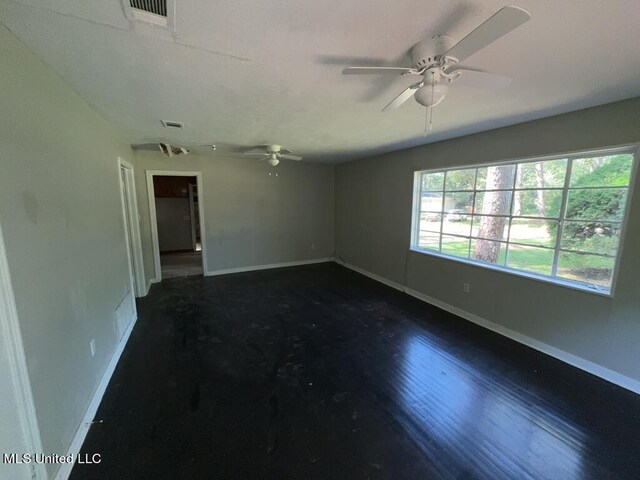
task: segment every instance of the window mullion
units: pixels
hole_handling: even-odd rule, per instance
[[[559,258],[561,242],[564,228],[566,209],[567,207],[569,187],[573,162],[573,158],[567,159],[567,168],[565,174],[565,179],[559,217],[558,227],[557,227],[553,261],[552,265],[551,276],[555,277],[557,274],[557,270]]]
[[[442,253],[442,242],[443,228],[444,214],[445,198],[445,194],[448,171],[445,171],[443,180],[442,189],[442,195],[440,215],[440,227],[439,242],[439,246],[438,251]]]

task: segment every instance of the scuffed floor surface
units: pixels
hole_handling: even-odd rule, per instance
[[[396,479],[637,479],[640,468],[640,397],[334,264],[317,265],[205,278],[170,279],[152,287],[150,295],[139,302],[139,319],[99,409],[81,453],[101,453],[100,465],[76,465],[72,479]]]

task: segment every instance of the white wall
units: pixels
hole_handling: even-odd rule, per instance
[[[47,66],[15,39],[5,27],[0,26],[0,219],[3,227],[8,260],[44,451],[61,454],[66,453],[116,346],[115,309],[128,291],[128,271],[119,188],[118,155],[131,160],[132,153],[119,135],[78,96]],[[97,355],[91,357],[89,343],[94,337]],[[59,466],[48,465],[49,474],[55,473]]]
[[[334,182],[334,166],[313,163],[283,161],[275,168],[254,159],[211,157],[192,155],[167,158],[158,153],[139,151],[136,156],[135,163],[139,211],[142,217],[141,229],[146,279],[155,277],[151,237],[145,170],[176,170],[202,172],[203,183],[199,196],[205,219],[207,255],[206,270],[210,272],[227,269],[331,257],[333,250]]]
[[[342,164],[336,167],[336,253],[346,262],[521,334],[624,376],[640,385],[640,324],[640,174],[636,179],[614,298],[608,298],[419,253],[409,252],[414,170],[456,166],[604,147],[640,141],[640,98],[567,114]],[[462,294],[463,281],[471,284],[471,294]]]

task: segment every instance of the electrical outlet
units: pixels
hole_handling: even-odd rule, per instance
[[[315,250],[316,246],[316,244],[314,243],[311,244],[311,249],[314,250]]]
[[[470,285],[468,283],[464,283],[463,286],[463,292],[465,293],[469,293],[470,291]]]
[[[95,339],[92,338],[90,342],[90,346],[91,356],[93,357],[95,354]]]

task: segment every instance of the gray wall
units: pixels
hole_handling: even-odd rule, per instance
[[[100,117],[51,70],[13,37],[4,27],[0,26],[0,215],[38,420],[45,451],[63,454],[68,448],[116,346],[114,310],[128,290],[128,271],[119,188],[118,154],[130,159],[132,154],[112,128]],[[88,342],[95,337],[97,354],[92,358]],[[50,474],[59,468],[49,464],[47,468]]]
[[[190,203],[189,198],[179,197],[174,198],[168,197],[159,197],[155,199],[159,247],[161,252],[181,250],[193,250],[191,224]]]
[[[146,279],[155,277],[151,237],[146,179],[146,170],[173,170],[202,172],[203,182],[199,195],[205,218],[205,235],[207,248],[206,270],[210,271],[330,257],[333,252],[334,182],[334,167],[330,165],[283,161],[275,168],[255,159],[212,157],[193,155],[167,158],[158,153],[138,151],[134,160],[139,211],[142,217],[141,230]]]
[[[336,253],[346,262],[559,349],[640,381],[640,225],[640,175],[636,176],[632,201],[614,298],[608,298],[409,251],[414,170],[480,163],[610,146],[640,141],[640,98],[580,111],[339,165],[336,169]],[[462,294],[463,281],[471,284],[471,294]]]

